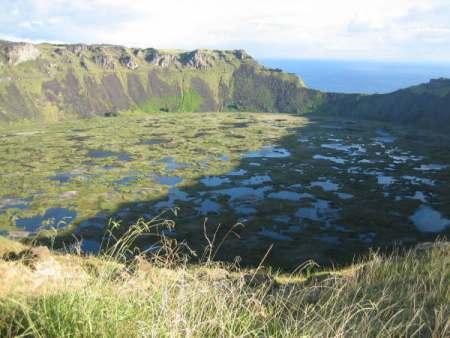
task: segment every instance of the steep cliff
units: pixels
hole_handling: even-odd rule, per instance
[[[129,109],[138,109],[146,111],[204,111],[247,110],[281,112],[303,112],[310,109],[314,100],[323,94],[307,89],[297,76],[265,68],[241,50],[227,51],[197,50],[189,52],[131,48],[106,45],[65,45],[13,43],[2,41],[0,45],[0,120],[34,119],[57,120],[67,117],[86,117]]]

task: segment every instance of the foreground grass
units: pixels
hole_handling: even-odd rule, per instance
[[[438,243],[426,250],[413,250],[406,254],[386,257],[375,254],[366,261],[348,268],[310,276],[301,273],[290,275],[228,269],[210,263],[193,267],[183,264],[171,268],[139,258],[131,264],[124,264],[109,257],[81,257],[77,255],[47,253],[31,255],[13,260],[0,260],[0,283],[14,283],[19,287],[0,292],[0,336],[69,337],[224,336],[350,336],[358,337],[373,336],[419,336],[442,337],[450,335],[450,249],[446,243]],[[27,273],[46,282],[32,288],[26,284],[21,287],[19,281]],[[22,272],[7,281],[5,272],[20,268]],[[49,273],[45,262],[50,260],[56,273]]]

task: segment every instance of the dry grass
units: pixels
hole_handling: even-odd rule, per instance
[[[296,337],[302,336],[365,337],[410,336],[446,337],[450,335],[450,250],[448,244],[440,242],[426,250],[415,250],[403,255],[382,256],[375,254],[368,260],[345,270],[331,271],[310,277],[303,274],[290,275],[234,270],[209,262],[196,266],[189,266],[180,259],[170,263],[161,259],[148,260],[140,256],[131,263],[125,261],[116,254],[95,258],[64,254],[35,255],[31,264],[22,258],[14,261],[0,261],[0,285],[13,284],[23,286],[4,290],[0,295],[0,336],[67,337],[151,337],[255,336]],[[34,278],[50,281],[50,276],[43,278],[41,265],[61,272],[54,275],[50,288],[27,288]]]
[[[0,236],[0,257],[1,257],[8,253],[14,252],[18,252],[24,249],[26,247],[25,246],[18,242],[9,240],[4,237]]]

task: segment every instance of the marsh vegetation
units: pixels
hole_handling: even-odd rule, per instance
[[[243,223],[237,237],[229,239],[220,259],[232,261],[235,256],[242,256],[242,264],[254,265],[271,244],[276,244],[268,261],[276,266],[292,268],[309,259],[325,264],[351,261],[354,256],[372,247],[408,246],[449,232],[450,210],[446,201],[450,200],[450,150],[447,136],[385,126],[377,122],[308,118],[289,115],[238,113],[166,113],[145,115],[133,113],[113,118],[98,118],[53,124],[15,124],[1,130],[0,230],[13,237],[52,236],[56,227],[62,245],[69,245],[74,238],[83,239],[82,251],[98,253],[109,219],[120,221],[125,229],[139,219],[151,219],[165,210],[176,210],[176,214],[169,214],[178,224],[170,236],[186,240],[195,248],[204,247],[203,228],[213,233],[219,225],[223,233],[236,223]],[[151,239],[141,238],[135,244],[141,249],[152,246]]]

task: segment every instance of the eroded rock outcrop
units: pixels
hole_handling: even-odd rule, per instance
[[[35,60],[40,56],[40,51],[35,45],[27,43],[7,43],[3,48],[3,52],[5,56],[7,63],[11,65],[17,65],[24,62],[28,61]]]
[[[183,65],[188,67],[193,68],[200,70],[205,70],[214,66],[216,60],[215,55],[207,51],[196,50],[188,53],[184,53],[180,56],[180,60]]]
[[[246,51],[242,50],[236,50],[232,52],[234,53],[234,54],[239,60],[243,60],[252,59],[251,57]]]
[[[115,64],[114,59],[112,56],[103,54],[93,55],[92,61],[96,64],[102,67],[103,69],[108,70],[114,71],[115,69]]]
[[[130,55],[122,55],[119,60],[119,61],[121,65],[130,69],[133,70],[137,69],[139,65],[137,63],[135,59]]]
[[[174,66],[179,67],[180,65],[177,55],[171,54],[162,54],[158,52],[156,53],[150,54],[146,59],[150,64],[160,66],[158,67],[164,68],[168,68],[168,67],[173,65]]]
[[[73,44],[75,45],[71,45],[67,46],[67,49],[71,52],[79,56],[80,54],[89,50],[89,46],[84,44]]]

